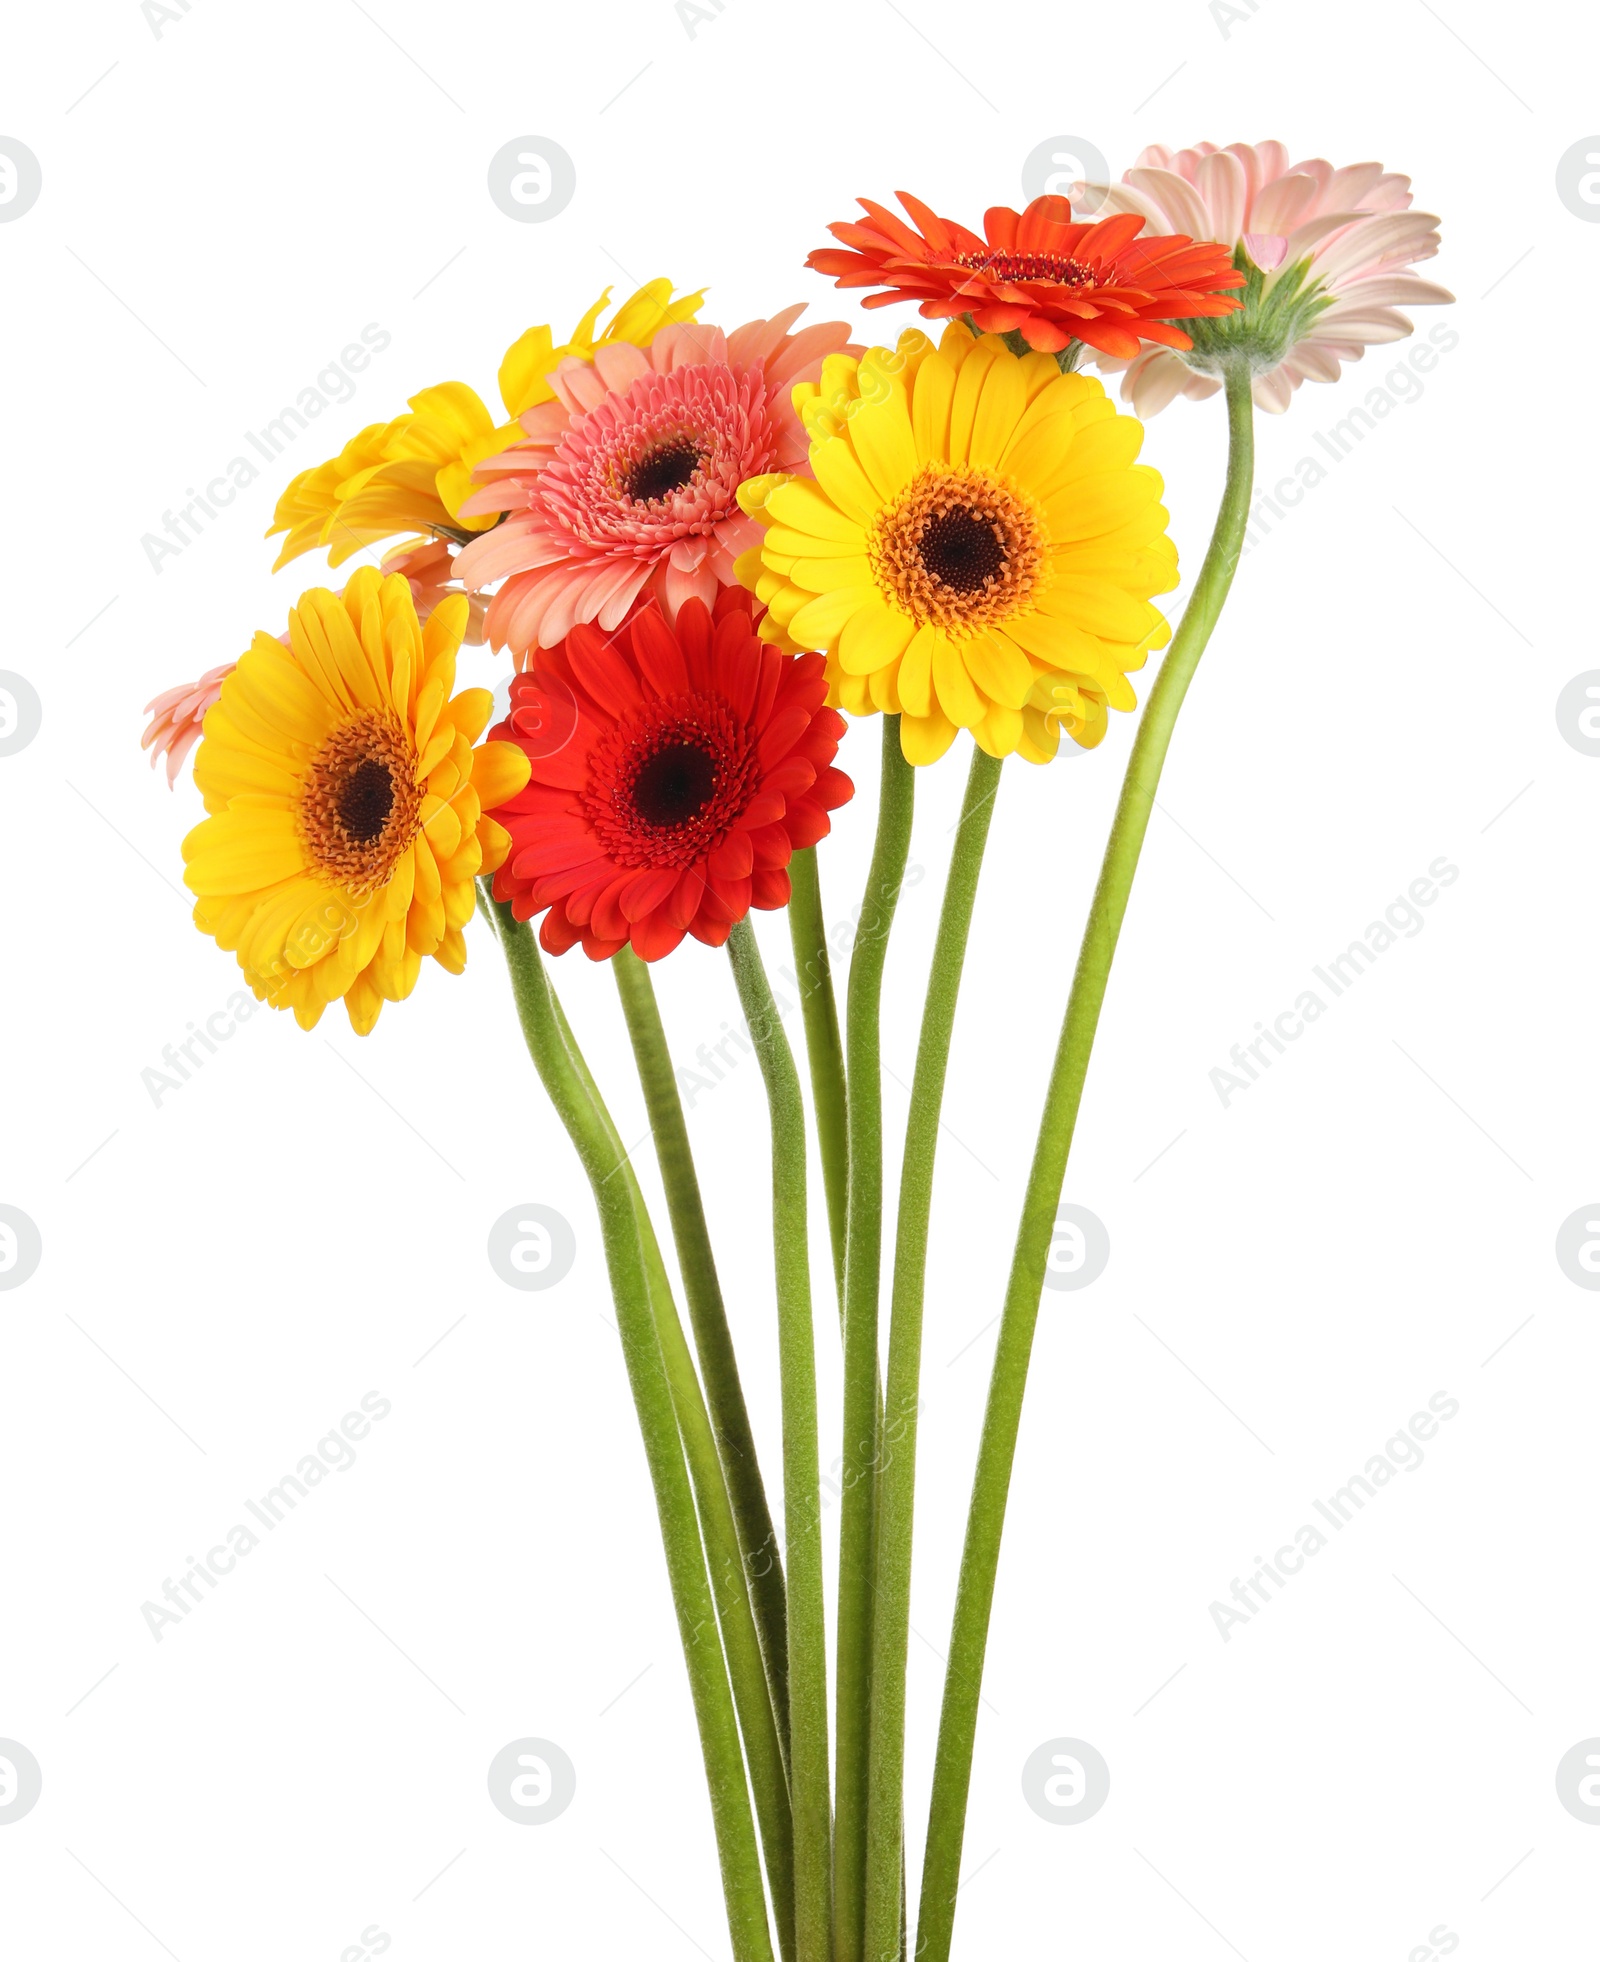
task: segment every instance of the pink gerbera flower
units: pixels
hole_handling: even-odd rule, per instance
[[[446,539],[430,537],[411,541],[387,553],[380,564],[384,575],[401,574],[408,579],[419,622],[425,622],[444,598],[464,591],[457,576],[454,546]],[[463,644],[476,645],[484,644],[486,602],[480,594],[468,592],[469,616]]]
[[[1199,399],[1217,391],[1218,361],[1234,348],[1247,347],[1255,372],[1253,391],[1258,408],[1281,413],[1302,381],[1336,381],[1342,363],[1360,359],[1366,346],[1402,339],[1414,330],[1398,307],[1449,303],[1453,294],[1416,276],[1410,267],[1438,252],[1438,218],[1411,209],[1410,179],[1370,162],[1338,168],[1320,158],[1291,165],[1284,144],[1201,145],[1175,152],[1159,144],[1146,149],[1120,184],[1101,188],[1100,213],[1136,213],[1146,220],[1146,233],[1181,233],[1242,249],[1250,280],[1243,313],[1221,323],[1202,322],[1190,355],[1154,348],[1127,362],[1100,356],[1101,369],[1126,369],[1121,393],[1142,417],[1154,413],[1180,394]]]
[[[152,718],[141,739],[141,747],[150,750],[152,767],[165,755],[169,787],[173,787],[185,756],[200,739],[205,715],[219,698],[223,682],[232,674],[238,662],[227,662],[207,672],[196,682],[183,684],[163,692],[146,705],[146,712]]]
[[[760,539],[760,528],[737,505],[738,487],[751,476],[803,468],[809,443],[789,398],[795,383],[817,380],[825,356],[846,348],[849,329],[836,321],[789,333],[804,303],[726,334],[711,325],[686,323],[664,327],[644,349],[623,343],[597,348],[593,364],[568,357],[548,377],[558,399],[535,406],[520,417],[528,440],[476,467],[483,484],[461,507],[468,514],[504,511],[506,520],[461,551],[455,570],[470,589],[505,581],[487,609],[490,644],[511,647],[520,668],[535,648],[556,646],[579,623],[615,628],[648,591],[671,622],[691,597],[711,608],[720,587],[734,584],[733,560]]]

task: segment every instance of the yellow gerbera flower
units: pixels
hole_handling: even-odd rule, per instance
[[[185,881],[196,894],[195,923],[233,953],[256,997],[293,1010],[302,1028],[312,1028],[329,1002],[342,998],[357,1034],[370,1032],[384,1003],[410,994],[425,954],[457,974],[467,959],[462,929],[475,908],[474,877],[502,864],[509,834],[482,813],[517,792],[529,778],[528,759],[517,745],[495,741],[472,747],[493,712],[490,690],[451,691],[469,604],[461,594],[448,597],[420,625],[406,579],[359,569],[342,593],[310,590],[289,615],[289,645],[258,632],[206,717],[193,775],[210,815],[184,839]]]
[[[704,292],[674,297],[670,279],[649,282],[622,303],[602,333],[598,321],[611,300],[609,286],[578,323],[567,343],[557,346],[548,324],[529,328],[506,352],[499,370],[499,386],[507,420],[497,424],[478,394],[465,383],[445,382],[410,397],[408,415],[364,429],[337,457],[299,474],[281,495],[268,536],[288,532],[274,571],[307,550],[326,545],[335,568],[366,545],[408,532],[465,540],[497,523],[499,514],[463,517],[459,507],[469,494],[474,466],[523,437],[517,418],[527,409],[554,397],[547,376],[568,355],[592,362],[597,348],[624,341],[644,347],[664,324],[694,320]]]
[[[766,527],[761,543],[738,560],[736,574],[768,607],[760,632],[787,650],[820,649],[826,655],[831,704],[854,714],[899,713],[904,754],[911,763],[934,762],[965,727],[988,754],[1046,762],[1056,753],[1062,728],[1084,748],[1103,738],[1109,707],[1132,710],[1136,699],[1126,676],[1170,638],[1167,623],[1150,599],[1178,584],[1159,474],[1136,463],[1144,429],[1134,417],[1118,414],[1097,380],[1061,372],[1052,354],[1014,355],[1003,340],[952,321],[937,349],[919,330],[903,334],[896,349],[828,357],[818,383],[793,390],[809,435],[813,481],[770,474],[741,487],[740,505]]]

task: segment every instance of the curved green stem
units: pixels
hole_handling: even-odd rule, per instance
[[[815,847],[795,852],[790,863],[791,897],[788,909],[792,945],[801,1000],[838,1299],[843,1312],[848,1179],[848,1139],[846,1077]]]
[[[706,1770],[733,1952],[738,1962],[772,1962],[772,1947],[735,1705],[721,1643],[715,1639],[718,1611],[707,1573],[696,1506],[656,1318],[655,1290],[642,1244],[631,1176],[614,1176],[627,1165],[615,1133],[573,1056],[532,932],[503,905],[492,903],[526,1045],[583,1164],[595,1197],[628,1375],[649,1467]]]
[[[793,1959],[793,1835],[785,1738],[781,1736],[749,1590],[748,1573],[713,1428],[684,1334],[650,1215],[627,1152],[551,985],[551,1002],[572,1063],[615,1150],[616,1177],[627,1182],[637,1224],[657,1335],[694,1487],[735,1704],[743,1735],[781,1954],[785,1962]]]
[[[883,1163],[880,1064],[880,1005],[887,944],[906,864],[912,823],[914,772],[902,753],[899,716],[883,716],[880,800],[874,848],[857,926],[847,988],[846,1023],[849,1159],[844,1322],[843,1438],[837,1655],[834,1913],[836,1962],[861,1962],[864,1922],[876,1476],[880,1406],[878,1315],[881,1264]]]
[[[815,1345],[807,1237],[805,1116],[797,1070],[768,982],[749,918],[734,925],[728,944],[736,984],[768,1094],[772,1135],[773,1230],[782,1395],[785,1515],[789,1578],[789,1664],[791,1785],[794,1833],[796,1954],[800,1962],[828,1962],[831,1944],[831,1815]]]
[[[1139,724],[1088,919],[1049,1084],[1007,1285],[968,1519],[944,1690],[917,1933],[917,1962],[948,1962],[980,1688],[1009,1485],[1038,1307],[1072,1137],[1102,1002],[1158,783],[1178,712],[1231,585],[1248,520],[1253,461],[1250,375],[1240,367],[1225,378],[1230,444],[1226,484],[1209,548],[1179,629],[1156,678]]]
[[[611,961],[647,1106],[698,1355],[744,1571],[748,1582],[786,1773],[789,1720],[785,1580],[729,1327],[678,1088],[648,967],[627,946]]]
[[[868,1962],[896,1962],[903,1942],[905,1710],[918,1414],[927,1246],[942,1101],[960,981],[983,856],[1002,764],[975,747],[950,864],[930,969],[906,1129],[901,1174],[885,1387],[882,1462],[878,1477],[877,1556],[872,1631],[871,1714],[864,1953]]]

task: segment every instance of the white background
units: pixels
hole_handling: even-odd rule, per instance
[[[1226,32],[1201,0],[1120,9],[735,0],[692,32],[667,0],[576,7],[199,1],[158,34],[131,0],[16,12],[5,27],[0,126],[42,159],[43,197],[0,237],[5,359],[4,656],[44,698],[42,735],[0,766],[5,855],[3,1200],[39,1223],[43,1264],[0,1304],[0,1729],[41,1761],[43,1799],[0,1836],[0,1945],[17,1957],[332,1962],[390,1937],[393,1959],[728,1953],[689,1701],[586,1188],[519,1047],[503,973],[480,922],[464,980],[433,969],[369,1040],[261,1013],[157,1108],[140,1077],[236,989],[231,963],[187,922],[178,848],[198,801],[149,774],[137,745],[145,699],[278,629],[317,561],[269,577],[270,472],[157,574],[139,542],[371,322],[393,342],[283,462],[297,471],[437,379],[492,389],[501,350],[534,320],[565,330],[602,287],[669,273],[727,327],[803,296],[825,318],[845,303],[800,263],[855,197],[906,188],[963,219],[1022,196],[1022,160],[1053,134],[1086,136],[1121,172],[1146,142],[1282,138],[1295,154],[1385,160],[1441,218],[1456,349],[1249,556],[1180,725],[1119,955],[1065,1191],[1107,1223],[1112,1260],[1090,1290],[1045,1295],[996,1609],[967,1840],[958,1955],[1403,1962],[1448,1929],[1466,1960],[1591,1953],[1597,1835],[1557,1803],[1557,1759],[1600,1729],[1594,1500],[1598,1304],[1556,1265],[1557,1227],[1596,1198],[1594,828],[1600,765],[1561,740],[1556,695],[1598,659],[1587,615],[1595,406],[1588,365],[1600,236],[1557,199],[1556,161],[1595,128],[1595,35],[1570,14],[1462,0],[1318,8],[1271,0]],[[952,1059],[930,1269],[907,1816],[918,1852],[960,1531],[1001,1288],[1050,1052],[1132,722],[1091,757],[1004,772]],[[689,1116],[756,1423],[775,1480],[777,1414],[762,1092],[747,1061]],[[1267,1075],[1224,1108],[1207,1077],[1441,854],[1460,879]],[[358,1453],[158,1644],[140,1609],[373,1390],[393,1403]],[[1283,1592],[1224,1643],[1209,1608],[1441,1390],[1460,1414]],[[915,864],[888,963],[885,1120],[896,1141],[963,760],[919,774]],[[1218,403],[1174,405],[1148,431],[1186,568],[1198,565],[1221,479],[1223,420]],[[577,1765],[578,1798],[558,1822],[520,1830],[488,1804],[488,1760],[525,1735],[557,1740]],[[520,134],[551,136],[576,160],[577,197],[549,224],[512,224],[485,194],[486,160]],[[490,1223],[535,1199],[573,1221],[579,1260],[558,1289],[513,1293],[484,1256]],[[1027,1754],[1060,1735],[1092,1741],[1112,1767],[1108,1805],[1070,1830],[1035,1817],[1018,1782]],[[1261,484],[1275,482],[1411,350],[1383,350],[1259,427]],[[644,1130],[609,976],[572,954],[557,978],[628,1137]],[[736,1013],[725,960],[690,944],[657,972],[674,1052],[685,1065]],[[856,726],[842,758],[863,786],[823,857],[830,917],[857,901],[873,818],[877,727]],[[836,1454],[837,1361],[819,1199],[814,1216],[825,1460]],[[760,919],[772,966],[788,956],[783,920]]]

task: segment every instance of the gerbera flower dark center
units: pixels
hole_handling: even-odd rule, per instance
[[[716,761],[706,750],[692,743],[678,742],[656,752],[641,768],[632,788],[634,808],[645,823],[658,828],[673,828],[698,815],[712,799],[716,777]]]
[[[955,593],[968,594],[984,588],[1005,572],[1005,539],[1001,528],[991,519],[967,507],[945,510],[929,520],[919,537],[917,549],[929,578]]]
[[[302,835],[313,864],[328,879],[359,895],[385,884],[419,829],[422,791],[415,781],[416,757],[399,723],[393,717],[374,713],[347,723],[324,742],[305,777],[298,813]]]
[[[1043,567],[1044,526],[1036,508],[1013,485],[982,470],[935,465],[926,467],[876,518],[868,542],[868,559],[878,586],[891,603],[920,624],[932,624],[965,635],[1010,617],[1029,606]]]
[[[623,485],[624,494],[629,500],[639,503],[659,502],[690,484],[701,459],[701,451],[697,445],[685,437],[651,451],[634,463],[626,475]]]
[[[751,802],[759,776],[749,731],[719,696],[693,694],[649,701],[619,724],[591,755],[589,787],[580,796],[597,839],[616,866],[632,868],[680,868],[695,864],[717,847]]]
[[[1091,287],[1096,283],[1094,271],[1075,259],[1046,253],[1001,253],[969,253],[958,255],[954,263],[965,270],[980,272],[995,281],[1006,283],[1026,282],[1049,283],[1076,289]]]
[[[380,758],[369,755],[356,764],[337,792],[337,812],[346,833],[358,845],[370,845],[381,833],[394,807],[394,786],[390,767]]]

